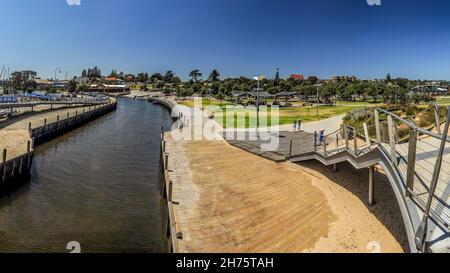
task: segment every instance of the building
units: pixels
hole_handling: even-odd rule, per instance
[[[420,94],[439,95],[448,95],[450,90],[448,86],[441,85],[435,84],[427,84],[425,85],[418,85],[411,89],[413,90],[410,90],[414,93]]]
[[[303,80],[305,79],[304,76],[305,75],[299,74],[291,74],[289,77],[289,79],[296,80]]]
[[[107,77],[105,78],[104,78],[102,82],[107,85],[124,85],[125,83],[124,81],[118,78],[114,77]]]
[[[105,84],[91,84],[89,88],[89,92],[109,93],[120,93],[129,92],[129,90],[130,90],[128,86],[123,84],[121,85],[117,84],[113,85]]]
[[[336,83],[342,81],[352,82],[356,82],[357,80],[358,79],[354,76],[334,76],[331,78],[331,82]]]
[[[44,79],[42,79],[37,77],[33,79],[35,86],[37,89],[41,89],[47,87],[51,86],[50,85],[50,82],[48,80]]]
[[[88,84],[90,81],[91,80],[87,77],[77,77],[76,79],[75,77],[75,82],[78,84]]]

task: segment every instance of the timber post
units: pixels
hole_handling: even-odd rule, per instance
[[[3,162],[2,169],[2,181],[4,181],[6,177],[6,165],[7,153],[7,149],[3,149],[2,164]]]
[[[371,206],[375,205],[375,170],[375,166],[371,166],[369,169],[369,187],[368,202],[369,206]]]

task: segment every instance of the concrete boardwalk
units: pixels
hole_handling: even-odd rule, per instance
[[[344,165],[339,175],[333,175],[329,169],[318,164],[312,168],[301,166],[286,162],[278,164],[231,146],[225,140],[204,140],[192,141],[176,140],[171,133],[165,133],[166,151],[169,155],[169,170],[168,179],[173,182],[173,204],[176,232],[182,234],[182,239],[177,239],[178,251],[183,253],[212,252],[281,252],[369,252],[377,249],[382,252],[402,252],[406,248],[404,230],[400,213],[387,183],[377,183],[380,197],[377,209],[366,206],[366,183],[358,183],[367,180],[367,173],[357,171]],[[193,130],[187,127],[182,130]]]

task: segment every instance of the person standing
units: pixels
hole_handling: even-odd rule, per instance
[[[323,144],[325,136],[325,129],[321,128],[323,129],[320,130],[319,139],[320,144]]]
[[[297,120],[295,120],[294,123],[294,132],[296,132],[297,128]]]
[[[300,118],[299,118],[297,123],[298,131],[299,132],[301,132],[301,126],[302,122]]]

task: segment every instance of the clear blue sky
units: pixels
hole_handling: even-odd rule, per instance
[[[80,74],[82,69],[98,65],[105,74],[113,69],[133,73],[144,71],[149,73],[160,72],[170,69],[185,79],[191,69],[197,68],[207,75],[213,67],[218,69],[223,77],[265,75],[272,78],[276,68],[280,67],[282,76],[297,73],[325,78],[335,75],[355,75],[362,78],[383,78],[389,71],[394,77],[401,76],[417,79],[450,79],[450,0],[381,0],[382,6],[369,6],[365,0],[147,0],[81,0],[81,6],[68,6],[65,0],[0,0],[0,67],[6,65],[14,69],[33,69],[45,77],[52,77],[55,67],[60,67],[71,76]]]

